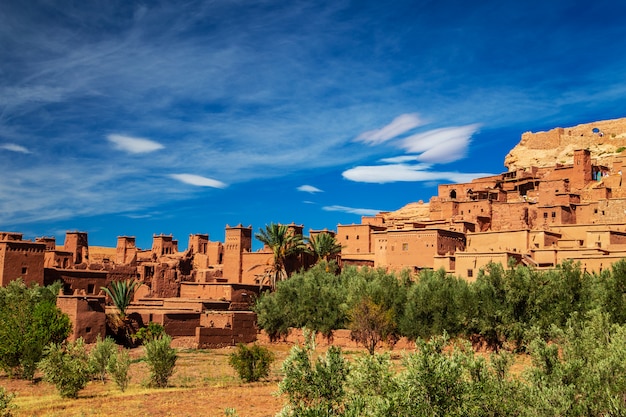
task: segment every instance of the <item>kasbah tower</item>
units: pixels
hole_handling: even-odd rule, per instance
[[[441,269],[473,282],[481,268],[494,261],[504,266],[527,265],[540,270],[553,268],[567,260],[578,262],[585,272],[599,272],[626,256],[626,183],[623,179],[624,162],[626,158],[626,117],[535,133],[527,132],[505,158],[506,172],[465,183],[438,185],[438,194],[426,202],[412,202],[397,210],[362,218],[359,224],[337,225],[336,230],[308,230],[309,235],[331,233],[342,246],[338,265],[381,267],[394,271],[407,269],[416,274],[425,269]],[[191,234],[185,251],[179,250],[179,242],[172,235],[155,235],[150,249],[136,248],[134,236],[118,236],[115,248],[89,246],[88,233],[81,231],[67,231],[63,245],[57,245],[56,237],[39,237],[33,241],[25,240],[20,232],[0,232],[0,286],[19,278],[42,286],[61,280],[63,287],[56,303],[73,321],[73,339],[83,337],[88,344],[106,332],[106,313],[114,310],[100,289],[115,281],[133,279],[141,284],[127,313],[140,325],[154,322],[162,324],[170,335],[193,337],[198,347],[213,347],[253,341],[256,337],[255,315],[249,308],[265,281],[272,256],[270,248],[252,252],[253,227],[240,225],[226,226],[224,242],[212,241],[207,234]],[[310,265],[314,260],[303,254],[289,266],[292,271]],[[303,234],[305,226],[291,223],[290,233]]]

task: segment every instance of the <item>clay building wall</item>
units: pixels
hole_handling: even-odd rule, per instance
[[[491,213],[491,202],[488,200],[479,200],[477,201],[467,201],[458,203],[458,214],[462,220],[476,224],[489,223],[490,225]]]
[[[536,213],[534,212],[534,208],[525,202],[506,203],[498,202],[492,202],[492,207],[491,230],[498,231],[504,230],[532,228],[536,219]]]
[[[537,208],[537,227],[549,227],[552,225],[561,224],[576,224],[576,215],[575,206],[542,206]]]
[[[598,201],[597,208],[597,213],[595,209],[594,210],[592,218],[592,223],[600,223],[605,224],[616,223],[625,223],[626,215],[626,198],[611,198],[613,199],[602,200]]]
[[[562,178],[560,179],[553,179],[541,181],[538,186],[538,203],[545,205],[553,205],[558,204],[556,201],[556,195],[559,194],[570,193],[569,178]]]
[[[22,241],[23,239],[23,235],[22,233],[14,232],[0,232],[0,241]]]
[[[74,267],[73,260],[74,258],[73,253],[69,252],[54,250],[53,251],[47,250],[44,254],[44,267],[47,268],[70,269]]]
[[[136,262],[137,257],[137,253],[136,240],[134,236],[118,236],[117,240],[116,249],[115,264],[127,265]]]
[[[530,230],[528,238],[528,248],[532,249],[555,248],[561,238],[561,234],[548,231],[544,230]]]
[[[40,243],[44,243],[46,246],[46,251],[52,251],[56,250],[56,238],[54,237],[37,237],[34,242]]]
[[[372,242],[374,253],[374,264],[377,266],[384,266],[388,264],[387,254],[388,242],[387,232],[372,232]]]
[[[195,336],[196,329],[200,324],[200,319],[201,313],[191,312],[164,312],[161,317],[161,321],[159,324],[163,325],[165,332],[172,337],[178,337]]]
[[[89,262],[89,253],[88,236],[86,232],[68,231],[66,234],[64,244],[64,251],[71,252],[73,255],[73,262],[75,265]]]
[[[564,128],[556,128],[546,132],[538,132],[534,133],[530,132],[526,132],[522,134],[520,143],[531,149],[546,150],[558,147],[561,143],[561,138],[564,132]]]
[[[457,252],[455,256],[455,265],[456,263],[455,275],[465,279],[471,282],[475,281],[481,268],[483,268],[490,263],[502,264],[507,269],[511,258],[516,264],[522,261],[522,255],[518,253],[504,252],[495,252],[479,253]]]
[[[178,251],[178,241],[173,239],[172,235],[165,235],[161,234],[159,235],[153,235],[152,252],[154,254],[158,257],[176,254]]]
[[[476,253],[492,251],[497,252],[507,252],[526,253],[529,247],[530,231],[526,229],[520,230],[513,230],[497,232],[490,232],[474,233],[466,235],[467,247],[465,252],[470,253]]]
[[[105,287],[110,283],[109,276],[107,271],[97,271],[89,270],[44,268],[44,282],[46,286],[58,281],[64,282],[64,293],[69,295],[83,293],[87,295],[95,295],[100,293],[101,287]]]
[[[44,285],[44,265],[46,244],[42,243],[38,243],[18,240],[12,240],[10,237],[9,240],[0,241],[0,285],[5,286],[12,281],[21,278],[28,284],[35,283],[39,285]]]
[[[433,229],[409,229],[407,230],[393,230],[387,231],[387,241],[386,266],[393,270],[401,270],[405,268],[409,268],[416,271],[425,268],[433,268],[434,264],[434,256],[450,253],[465,249],[465,234],[445,230]]]
[[[74,341],[82,337],[85,343],[95,343],[99,335],[103,340],[106,333],[105,296],[90,296],[85,294],[67,295],[60,294],[57,298],[57,306],[60,310],[68,315],[72,324],[72,332],[68,338],[69,341]]]
[[[223,259],[223,276],[230,282],[237,282],[242,283],[243,273],[243,260],[242,256],[244,252],[250,252],[252,247],[252,227],[245,227],[240,224],[234,227],[226,226]]]
[[[360,224],[358,225],[338,225],[337,228],[336,240],[342,247],[342,254],[348,254],[371,253],[373,252],[371,232],[379,230],[383,230],[386,228],[371,225],[369,224]]]
[[[230,276],[225,276],[228,280],[228,282],[237,282],[243,284],[260,284],[266,272],[270,267],[273,261],[273,256],[272,252],[260,251],[258,252],[247,252],[242,255],[242,270],[240,279],[237,281],[232,280]]]
[[[257,337],[256,316],[253,312],[205,312],[201,317],[201,327],[197,327],[196,332],[196,340],[198,348],[215,348],[229,346],[233,346],[239,343],[250,343],[255,341]]]

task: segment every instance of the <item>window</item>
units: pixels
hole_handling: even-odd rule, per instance
[[[27,274],[27,269],[29,269],[25,266],[24,265],[21,269],[21,273],[23,274]]]
[[[87,293],[92,294],[94,293],[95,285],[93,284],[88,284],[88,286]]]
[[[548,217],[548,213],[546,212],[544,212],[543,215],[544,218],[547,218]]]
[[[409,247],[408,243],[403,243],[402,246],[402,250],[404,251],[408,251],[408,245]]]
[[[554,218],[556,217],[556,212],[553,211],[551,214],[551,217]]]
[[[468,278],[472,278],[473,276],[473,269],[469,269],[468,268],[467,273]]]
[[[349,240],[349,235],[346,235],[345,239],[348,240]]]
[[[359,240],[359,235],[356,235],[356,240]]]

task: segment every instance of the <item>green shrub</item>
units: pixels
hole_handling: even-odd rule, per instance
[[[79,391],[85,388],[92,375],[89,362],[89,357],[86,351],[82,337],[76,341],[63,344],[51,343],[45,350],[45,355],[38,365],[43,374],[43,379],[47,382],[54,384],[61,396],[69,398],[76,398]]]
[[[154,339],[145,343],[144,347],[146,355],[144,360],[147,362],[150,372],[150,378],[151,384],[157,387],[166,387],[169,379],[173,373],[177,358],[176,350],[170,346],[172,340],[170,336],[166,335],[161,338]]]
[[[96,376],[104,383],[106,378],[107,369],[108,365],[116,351],[116,345],[113,339],[106,337],[103,341],[98,334],[98,337],[95,345],[91,351],[89,356],[89,360],[92,372]]]
[[[237,346],[237,351],[229,354],[229,363],[236,371],[241,379],[247,382],[254,382],[266,377],[269,375],[271,365],[274,360],[274,354],[266,348],[255,344],[251,348],[241,343]]]
[[[164,326],[158,323],[150,322],[147,326],[139,329],[135,334],[133,338],[142,342],[144,342],[159,338],[166,334]]]
[[[58,286],[42,287],[36,285],[29,287],[21,279],[10,282],[6,287],[0,287],[0,367],[10,375],[32,380],[38,362],[43,357],[43,348],[51,342],[60,343],[71,333],[71,323],[67,315],[61,312],[56,306],[56,296],[58,292]]]
[[[112,355],[108,363],[107,368],[108,373],[121,391],[124,392],[130,383],[130,375],[128,374],[131,362],[128,350],[123,348],[113,355]]]
[[[16,405],[11,403],[16,394],[7,392],[4,387],[0,387],[0,417],[9,417],[13,416],[13,412],[16,408]]]

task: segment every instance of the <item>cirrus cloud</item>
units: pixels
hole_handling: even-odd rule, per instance
[[[361,208],[355,208],[338,205],[334,205],[330,206],[324,206],[322,209],[325,211],[336,211],[365,216],[371,216],[375,215],[379,213],[384,210],[371,209]]]
[[[298,187],[297,186],[297,190],[303,192],[311,193],[312,194],[322,192],[324,191],[316,187],[309,185],[303,185]]]
[[[346,179],[357,182],[372,183],[411,182],[419,182],[449,180],[456,183],[465,182],[469,182],[475,178],[493,175],[494,174],[478,173],[442,172],[432,171],[428,171],[429,165],[389,164],[390,165],[368,166],[359,166],[345,171],[341,174]]]
[[[110,142],[114,144],[117,149],[134,154],[147,153],[165,148],[162,144],[148,139],[138,138],[116,134],[111,134],[106,137]]]
[[[471,125],[441,128],[413,135],[403,139],[400,146],[410,153],[421,153],[416,159],[423,162],[438,163],[447,163],[456,161],[465,157],[473,134],[477,132],[480,126],[479,124],[471,124]]]
[[[389,124],[381,128],[365,132],[359,135],[356,139],[358,141],[364,142],[368,144],[379,144],[385,142],[424,124],[424,123],[417,113],[410,113],[406,114],[403,114],[397,117]]]
[[[20,153],[29,154],[32,152],[26,148],[26,147],[12,143],[8,143],[6,144],[0,145],[0,149],[2,149],[10,151]]]
[[[227,184],[217,180],[193,174],[171,174],[170,177],[179,181],[190,185],[206,187],[218,188],[222,189],[227,187]]]

